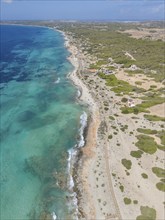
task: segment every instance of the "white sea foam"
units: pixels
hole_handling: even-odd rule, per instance
[[[72,190],[74,186],[74,183],[72,175],[72,169],[73,155],[73,149],[69,149],[71,150],[68,150],[68,155],[69,153],[68,160],[68,166],[69,180],[69,189]]]
[[[78,204],[77,195],[75,191],[72,195],[74,197],[72,199],[74,207],[75,207],[74,218],[74,219],[78,220]]]
[[[69,190],[73,193],[70,195],[71,201],[69,204],[69,208],[73,214],[73,218],[77,220],[78,220],[78,205],[77,196],[76,192],[73,192],[74,185],[74,181],[72,175],[73,164],[74,164],[77,153],[77,149],[75,148],[71,148],[73,149],[68,150],[68,170],[69,178],[68,182],[69,188],[68,186]]]
[[[53,83],[58,84],[60,82],[60,78],[58,76],[58,79]]]
[[[74,181],[72,176],[72,172],[73,166],[75,162],[77,154],[77,149],[75,148],[71,148],[73,149],[68,150],[68,156],[69,154],[68,159],[68,167],[69,179],[68,183],[70,191],[71,190],[73,190],[74,185]]]
[[[87,126],[87,116],[86,112],[82,112],[84,113],[80,116],[80,122],[81,126],[79,130],[80,134],[80,139],[78,145],[78,147],[83,147],[85,143],[84,136],[83,137],[85,127]]]
[[[79,89],[77,92],[77,97],[79,98],[81,95],[81,91]]]
[[[68,151],[68,172],[69,176],[68,181],[68,187],[71,193],[70,197],[71,199],[71,203],[70,201],[69,207],[71,211],[73,214],[73,218],[77,220],[78,220],[78,203],[77,196],[76,192],[73,191],[74,187],[74,180],[72,176],[72,172],[74,163],[75,163],[78,151],[78,148],[83,147],[85,143],[84,136],[83,137],[85,127],[87,126],[87,116],[86,112],[82,112],[84,113],[80,116],[80,126],[81,124],[79,131],[80,138],[78,143],[77,146],[76,148],[76,146]]]
[[[57,218],[57,214],[56,216],[55,212],[53,212],[52,215],[53,220],[56,220]]]

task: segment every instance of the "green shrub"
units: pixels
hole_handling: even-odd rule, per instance
[[[125,168],[129,170],[130,168],[131,170],[132,162],[131,161],[126,159],[122,159],[122,163]]]
[[[120,130],[124,132],[127,128],[128,130],[128,125],[125,125],[119,129],[122,129]]]
[[[138,108],[134,108],[133,110],[134,114],[138,114],[139,113],[139,109]]]
[[[130,198],[125,197],[124,199],[124,203],[127,205],[131,204],[131,202],[132,202]]]
[[[145,179],[149,178],[148,177],[148,175],[144,173],[142,173],[141,176]]]
[[[157,189],[161,191],[165,192],[165,183],[164,182],[160,182],[156,184]]]
[[[128,75],[132,76],[136,74],[144,74],[144,71],[140,69],[134,70],[128,70],[127,68],[126,73],[127,71]]]
[[[125,114],[129,114],[130,112],[128,108],[120,108],[122,109],[122,113]]]
[[[142,89],[140,89],[131,85],[127,82],[122,80],[118,80],[114,74],[108,75],[103,74],[105,73],[99,73],[99,77],[106,80],[106,85],[109,86],[114,87],[111,90],[118,94],[122,93],[123,94],[129,94],[129,93],[134,91],[137,90],[142,92]]]
[[[137,131],[141,133],[148,134],[157,134],[157,130],[146,129],[138,128]]]
[[[115,70],[117,69],[113,66],[108,66],[107,69],[110,70]]]
[[[147,120],[152,121],[165,121],[165,117],[161,117],[154,115],[149,115],[145,114],[144,116]]]
[[[142,85],[142,82],[140,81],[136,81],[135,84],[138,85]]]
[[[122,107],[120,108],[123,114],[127,114],[132,113],[137,114],[141,112],[147,112],[145,113],[150,112],[144,108],[140,106],[137,105],[134,107],[129,108],[131,107]]]
[[[113,175],[111,176],[116,177],[116,174],[114,173],[111,174]]]
[[[131,156],[137,158],[141,158],[141,157],[143,153],[143,151],[139,150],[135,151],[131,151],[130,154]]]
[[[155,78],[156,81],[162,81],[164,78],[164,64],[164,57],[161,55],[164,54],[164,42],[160,41],[150,41],[146,39],[139,39],[131,38],[128,34],[122,33],[117,32],[116,30],[121,30],[120,28],[124,29],[129,26],[129,29],[132,24],[128,25],[129,24],[106,24],[107,27],[105,32],[104,28],[101,23],[94,27],[93,25],[85,24],[74,24],[74,26],[68,25],[64,27],[65,31],[69,30],[70,32],[74,33],[74,38],[79,39],[83,42],[87,42],[87,46],[84,50],[88,52],[89,54],[93,54],[101,60],[95,65],[101,65],[107,62],[109,57],[113,58],[115,62],[124,64],[124,67],[130,67],[130,65],[135,64],[142,69],[149,70],[145,74]],[[137,60],[131,60],[130,58],[126,57],[123,51],[127,51]],[[131,74],[136,74],[137,71],[143,73],[143,70],[136,70],[134,71],[129,71],[133,73]],[[158,73],[156,75],[150,70],[154,70]]]
[[[165,169],[157,167],[153,167],[152,170],[153,173],[158,177],[160,177],[165,178]]]
[[[165,145],[159,145],[156,147],[160,150],[165,151]]]
[[[110,121],[111,120],[115,120],[116,119],[112,116],[109,116]]]
[[[112,139],[112,137],[114,136],[110,135],[109,134],[108,139]]]
[[[154,154],[157,150],[158,145],[157,144],[154,140],[154,138],[144,135],[138,135],[137,138],[138,138],[138,142],[134,144],[138,147],[138,148],[146,153],[150,154]]]
[[[125,103],[129,100],[128,99],[124,97],[120,100]]]
[[[124,193],[124,187],[125,186],[121,185],[119,187],[122,193],[123,191]]]
[[[138,201],[137,200],[133,200],[134,205],[135,204],[138,204]]]
[[[161,130],[163,131],[159,131],[157,136],[161,139],[161,144],[164,145],[165,145],[165,130]]]
[[[158,87],[155,85],[151,85],[150,88],[153,88],[151,89],[156,88]]]
[[[142,214],[135,219],[137,220],[156,220],[156,210],[147,206],[142,206],[140,207],[141,213]]]

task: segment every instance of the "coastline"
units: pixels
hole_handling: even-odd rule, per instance
[[[69,157],[74,165],[71,173],[75,184],[70,191],[74,193],[73,200],[76,199],[76,204],[78,204],[78,219],[84,219],[117,220],[126,219],[131,220],[140,215],[141,207],[150,207],[157,210],[157,219],[162,219],[163,213],[163,193],[155,188],[158,181],[157,177],[152,172],[152,167],[162,167],[163,156],[162,151],[158,150],[154,155],[149,155],[144,153],[142,158],[134,158],[130,153],[138,149],[135,144],[137,141],[137,136],[141,133],[137,132],[139,128],[145,128],[160,130],[164,122],[153,122],[147,121],[144,117],[144,113],[124,115],[120,110],[123,105],[121,101],[122,96],[118,96],[105,84],[105,80],[101,79],[95,72],[88,72],[88,79],[81,72],[88,71],[89,67],[87,64],[88,58],[83,53],[79,44],[79,40],[75,39],[70,32],[64,32],[54,27],[48,27],[45,25],[44,27],[57,30],[63,34],[65,41],[65,45],[71,54],[69,60],[75,68],[73,72],[67,75],[78,89],[78,101],[88,106],[90,114],[88,118],[88,123],[84,130],[85,146],[78,148],[77,153],[74,159]],[[131,83],[140,78],[133,77],[129,77],[120,67],[116,72],[116,77],[125,81],[132,79]],[[164,112],[160,111],[161,107],[157,105],[151,108],[153,116],[155,114],[164,116]],[[132,166],[129,170],[125,168],[121,161],[125,159],[132,161]],[[151,85],[150,79],[146,77],[146,81],[144,87]],[[156,143],[160,144],[160,138],[156,136],[152,135],[155,139]],[[125,203],[124,198],[131,199],[131,203],[129,205]],[[142,178],[142,174],[148,174],[148,179]],[[135,101],[139,101],[135,92],[134,97]],[[54,219],[56,218],[55,213],[52,213]]]
[[[81,91],[81,95],[78,99],[88,107],[90,114],[88,121],[88,125],[85,140],[86,138],[85,145],[81,148],[79,148],[79,152],[73,169],[73,177],[75,185],[74,188],[77,194],[78,214],[79,219],[116,219],[121,220],[121,216],[116,200],[113,190],[109,169],[108,156],[107,157],[106,146],[104,150],[100,148],[100,144],[107,145],[104,139],[99,136],[99,131],[102,121],[104,121],[104,115],[100,113],[97,102],[90,92],[88,87],[83,81],[80,76],[80,71],[83,71],[82,59],[81,55],[78,51],[77,45],[71,43],[71,39],[67,36],[65,32],[59,31],[63,34],[65,41],[65,45],[68,50],[71,54],[68,59],[74,67],[74,71],[68,76],[77,88]],[[104,171],[104,176],[102,185],[106,185],[104,190],[98,190],[95,185],[96,181],[96,170],[94,169],[98,169],[97,172],[103,173]],[[97,205],[99,195],[104,201],[105,210],[101,208]],[[96,165],[102,156],[104,161],[100,162],[101,166]],[[109,173],[107,176],[107,168]],[[104,212],[104,211],[106,212],[106,217]]]
[[[87,106],[89,110],[89,114],[88,118],[87,125],[84,131],[85,144],[84,146],[79,148],[76,160],[74,163],[73,172],[74,186],[74,190],[75,192],[76,190],[78,202],[77,200],[78,208],[78,218],[81,219],[86,219],[90,218],[91,215],[94,220],[96,216],[93,205],[90,197],[88,196],[90,195],[88,187],[84,185],[84,180],[87,176],[86,169],[92,161],[92,159],[95,153],[95,149],[97,137],[97,131],[100,123],[100,119],[99,112],[97,104],[89,92],[87,87],[86,86],[78,76],[79,71],[83,67],[80,67],[80,61],[78,56],[78,50],[76,46],[71,44],[69,38],[63,31],[59,31],[63,34],[65,41],[65,45],[69,52],[71,53],[68,59],[72,64],[74,66],[74,70],[68,76],[73,83],[78,89],[80,93],[79,97],[78,98],[83,104]],[[86,200],[87,198],[88,200],[90,211],[90,215],[86,216],[86,209],[83,204],[87,203]],[[92,209],[91,210],[91,206],[92,204]]]

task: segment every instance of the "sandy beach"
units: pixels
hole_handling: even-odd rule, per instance
[[[85,145],[82,149],[83,154],[80,160],[78,170],[78,176],[76,182],[76,186],[78,190],[79,219],[92,219],[97,220],[105,219],[132,220],[139,216],[141,206],[148,206],[156,209],[157,215],[157,219],[164,219],[164,197],[162,192],[157,190],[155,186],[157,182],[157,177],[152,174],[151,166],[158,166],[162,167],[163,163],[164,157],[161,151],[157,151],[154,155],[149,156],[146,154],[140,159],[135,158],[130,156],[130,151],[136,150],[135,143],[137,140],[136,135],[138,135],[137,128],[142,128],[146,127],[152,129],[159,129],[163,122],[151,122],[146,120],[143,113],[138,114],[138,121],[134,114],[124,115],[121,113],[120,108],[122,106],[121,97],[117,96],[110,88],[105,85],[105,81],[99,77],[96,73],[91,73],[86,80],[81,73],[87,69],[86,59],[82,53],[78,50],[75,42],[71,36],[65,33],[66,46],[71,53],[70,57],[68,58],[75,68],[73,72],[69,76],[72,81],[82,92],[80,100],[89,106],[90,112],[90,120]],[[131,159],[133,165],[129,172],[125,169],[121,162],[123,158]],[[128,197],[132,199],[132,205],[127,205],[123,200]],[[151,178],[147,181],[141,177],[141,173],[146,173]],[[109,108],[105,110],[104,102],[108,103]],[[123,132],[121,128],[127,125],[127,129]],[[155,137],[155,141],[160,142],[159,138]],[[152,113],[158,113],[153,111],[157,108],[152,108]],[[89,83],[91,79],[95,83]],[[109,134],[113,134],[111,138],[109,138]],[[118,72],[119,77],[122,74]]]
[[[90,121],[87,134],[85,147],[82,149],[83,153],[81,160],[81,166],[79,166],[78,187],[81,196],[79,196],[79,210],[81,214],[79,219],[104,219],[106,216],[106,219],[121,219],[121,215],[118,207],[112,185],[109,167],[107,151],[106,152],[105,144],[108,148],[107,136],[105,140],[99,135],[98,131],[101,121],[101,115],[96,101],[85,84],[79,76],[79,71],[82,70],[83,66],[81,66],[81,56],[78,52],[76,46],[69,43],[69,38],[65,36],[67,49],[71,52],[71,56],[68,58],[75,68],[73,72],[69,76],[73,83],[82,91],[81,95],[80,100],[84,103],[88,105],[90,112]],[[99,190],[99,185],[103,186]],[[98,203],[97,207],[94,205]],[[103,146],[100,148],[101,144]],[[97,180],[97,185],[95,184]],[[101,178],[96,177],[100,176]]]

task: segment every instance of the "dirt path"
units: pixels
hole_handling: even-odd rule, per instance
[[[136,60],[130,53],[126,52],[125,55],[131,58],[131,60],[135,60],[134,61]]]
[[[112,173],[110,168],[109,161],[110,157],[108,148],[109,144],[107,141],[104,149],[104,156],[106,163],[106,170],[107,176],[109,181],[108,182],[109,186],[110,194],[113,199],[113,201],[115,205],[117,215],[119,220],[122,220],[122,218],[118,204],[116,198],[114,191],[111,177],[111,173]],[[107,140],[108,138],[108,134],[106,138]]]

